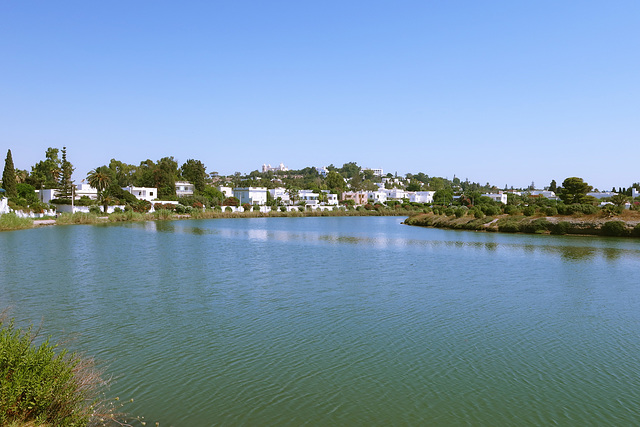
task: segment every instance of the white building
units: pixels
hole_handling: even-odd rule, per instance
[[[277,201],[279,197],[281,203],[282,202],[288,204],[290,201],[290,195],[288,194],[286,189],[282,187],[279,187],[271,189],[268,190],[271,195],[273,200]]]
[[[368,200],[373,203],[386,203],[387,199],[387,191],[383,189],[379,189],[381,190],[367,192]]]
[[[433,203],[433,197],[436,191],[418,191],[414,192],[407,192],[407,195],[410,202],[423,203]]]
[[[271,171],[288,171],[289,169],[282,163],[280,163],[279,166],[273,167],[269,164],[263,164],[262,167],[262,172],[265,173]]]
[[[240,200],[240,204],[244,204],[248,203],[252,205],[265,205],[267,202],[267,189],[263,187],[243,187],[239,188],[233,188],[233,196]]]
[[[176,195],[179,197],[184,197],[193,196],[194,192],[194,185],[188,182],[184,181],[177,181],[176,183],[175,181]]]
[[[550,199],[554,199],[557,197],[556,196],[555,192],[548,190],[532,190],[528,193],[532,196],[541,196]]]
[[[56,199],[59,193],[59,189],[42,189],[40,190],[35,190],[37,195],[38,195],[39,200],[44,203],[50,203],[51,199]]]
[[[332,193],[328,190],[322,190],[323,193],[325,193],[326,203],[328,205],[338,205],[339,201],[338,200],[338,195]]]
[[[382,177],[383,173],[383,169],[379,168],[364,168],[364,170],[368,170],[372,171],[374,176],[381,177]]]
[[[131,186],[127,187],[123,187],[122,189],[130,193],[140,200],[145,200],[150,202],[157,199],[158,192],[157,188],[143,187],[138,187]]]
[[[84,196],[94,200],[98,199],[98,190],[88,184],[82,183],[76,185],[75,195],[75,199],[78,199]]]
[[[319,193],[315,193],[311,190],[299,190],[298,192],[298,196],[299,200],[304,202],[306,206],[307,205],[315,205],[319,204]]]
[[[325,177],[328,175],[329,171],[326,167],[315,167],[316,171],[321,175],[324,177]]]
[[[640,197],[640,192],[634,187],[632,187],[632,198],[635,199],[636,197]]]
[[[392,188],[394,189],[385,189],[384,191],[386,192],[388,201],[389,200],[396,200],[398,201],[407,198],[407,194],[405,190],[396,188]]]
[[[487,194],[483,194],[480,196],[487,197],[488,197],[497,202],[504,203],[502,204],[507,204],[507,194],[505,193],[485,193]]]
[[[231,187],[221,186],[217,186],[216,189],[222,193],[225,197],[226,198],[233,197],[234,195],[233,190]]]

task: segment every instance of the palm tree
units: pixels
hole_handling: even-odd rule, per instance
[[[90,186],[97,189],[98,193],[99,200],[103,202],[104,208],[104,212],[107,213],[108,203],[108,198],[106,194],[106,189],[111,185],[112,179],[111,171],[105,166],[102,166],[90,171],[87,176],[87,180]]]

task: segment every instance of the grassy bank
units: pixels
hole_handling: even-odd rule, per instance
[[[627,212],[617,216],[595,214],[591,215],[570,216],[566,215],[546,216],[502,215],[478,217],[468,215],[462,216],[439,214],[431,212],[410,216],[404,223],[410,225],[462,230],[469,230],[495,232],[545,234],[567,235],[565,234],[628,237],[640,237],[640,215],[634,212]]]
[[[4,231],[24,229],[33,228],[33,220],[29,218],[22,218],[18,217],[15,213],[11,212],[6,214],[0,215],[0,231]]]

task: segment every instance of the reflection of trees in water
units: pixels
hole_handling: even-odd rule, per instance
[[[560,246],[558,247],[554,247],[555,251],[559,252],[563,259],[568,260],[584,260],[593,258],[597,254],[597,249],[592,247],[586,247],[564,246]]]

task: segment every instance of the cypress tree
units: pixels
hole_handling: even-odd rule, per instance
[[[11,151],[9,148],[5,162],[5,166],[3,172],[2,180],[3,182],[2,187],[5,189],[7,197],[17,197],[17,188],[16,175]]]
[[[63,147],[62,152],[62,160],[61,169],[62,169],[60,178],[59,189],[60,189],[59,196],[62,199],[71,199],[72,195],[72,182],[71,177],[74,169],[71,163],[67,161],[66,152],[66,147]]]

